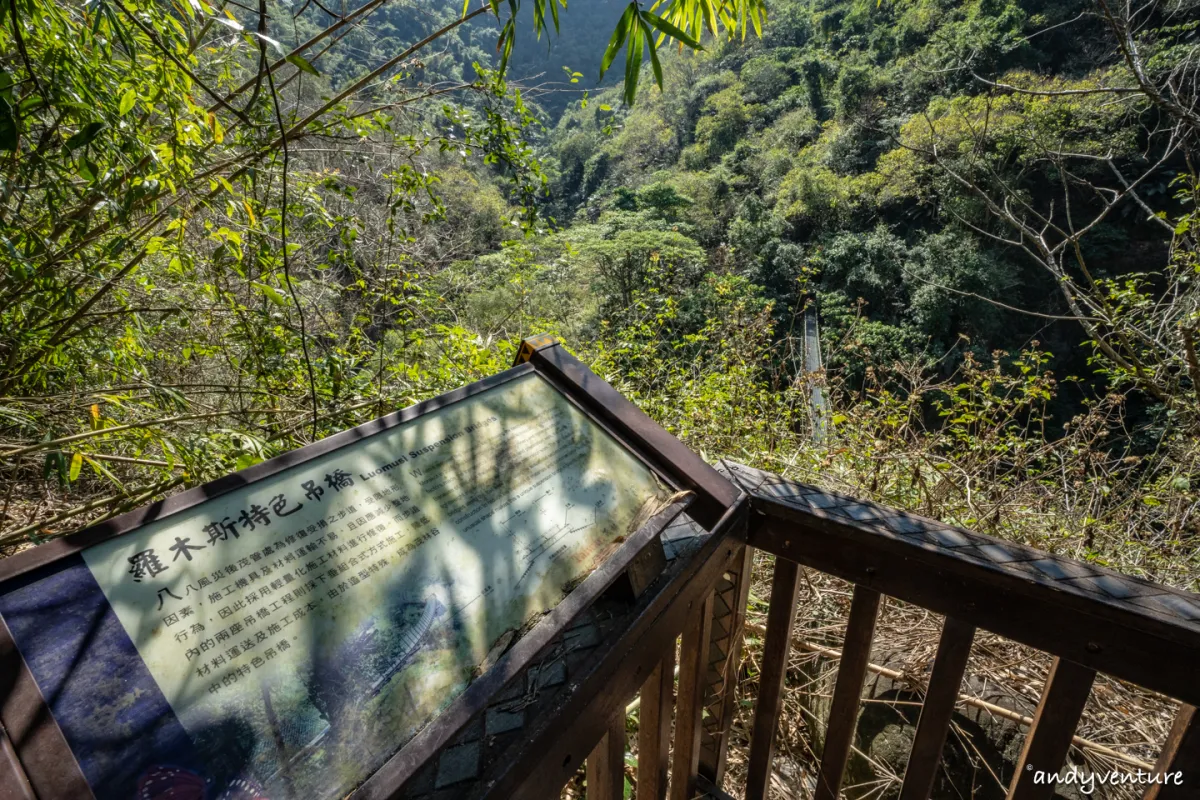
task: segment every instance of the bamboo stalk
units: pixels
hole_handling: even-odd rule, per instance
[[[85,454],[85,457],[97,461],[101,461],[167,468],[172,467],[169,463],[165,461],[150,459],[145,459],[103,454],[96,454]],[[185,465],[177,464],[172,469],[185,469]]]
[[[54,449],[61,445],[116,432],[184,421],[215,418],[243,413],[237,410],[187,414],[172,417],[133,423],[98,429],[0,452],[0,457],[13,458],[33,452],[49,449]],[[256,414],[290,413],[286,410],[274,409],[260,409],[247,413]]]
[[[0,546],[8,545],[41,528],[55,523],[96,509],[109,504],[129,499],[131,494],[126,492],[97,499],[76,507],[67,510],[47,519],[37,521],[23,527],[0,535]],[[176,478],[153,485],[136,496],[135,500],[147,499],[154,495],[172,488],[185,480],[184,476]]]

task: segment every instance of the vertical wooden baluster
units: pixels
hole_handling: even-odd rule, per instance
[[[928,800],[941,762],[942,753],[975,633],[975,627],[952,617],[947,617],[944,624],[929,684],[922,706],[914,742],[905,774],[900,800]]]
[[[745,616],[751,579],[754,549],[746,545],[734,560],[735,564],[718,583],[714,603],[714,613],[704,703],[711,717],[703,720],[698,772],[718,787],[722,784],[726,765],[729,737],[737,702],[737,684]]]
[[[814,800],[836,800],[849,756],[856,727],[863,683],[867,669],[876,620],[881,598],[879,592],[860,585],[855,585],[844,646],[833,696]]]
[[[674,673],[675,655],[673,647],[642,687],[639,715],[637,784],[637,795],[640,800],[664,800],[666,796],[668,774],[671,719],[674,702]]]
[[[713,595],[709,593],[705,600],[692,612],[681,638],[679,688],[676,713],[676,732],[670,791],[671,800],[691,800],[694,791],[699,759],[704,680],[707,671]]]
[[[1144,800],[1181,800],[1200,796],[1200,715],[1195,707],[1182,703],[1155,767],[1156,780],[1163,782],[1150,785],[1144,796]]]
[[[624,784],[625,712],[623,706],[610,721],[606,733],[588,757],[586,763],[587,800],[622,800]]]
[[[776,557],[771,592],[758,693],[752,730],[746,782],[746,800],[764,800],[767,795],[782,691],[788,664],[797,605],[796,598],[800,567],[797,563]]]
[[[1055,657],[1020,758],[1017,762],[1017,769],[1009,788],[1006,800],[1047,800],[1054,795],[1055,784],[1049,782],[1035,783],[1035,776],[1040,772],[1047,776],[1057,774],[1065,763],[1076,727],[1084,709],[1096,672],[1073,662]]]

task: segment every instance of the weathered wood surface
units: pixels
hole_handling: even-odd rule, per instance
[[[862,689],[867,670],[881,596],[876,590],[857,585],[854,590],[843,649],[828,722],[814,796],[814,800],[837,800],[842,780],[849,757],[857,724]]]
[[[1200,596],[1128,576],[1113,571],[832,492],[726,461],[722,470],[750,496],[753,519],[747,538],[750,545],[943,614],[950,615],[988,631],[1200,706],[1200,681],[1195,680],[1195,665],[1200,662]]]
[[[1154,773],[1165,777],[1170,774],[1170,780],[1157,783],[1147,789],[1143,800],[1178,800],[1200,797],[1200,714],[1194,706],[1183,704],[1177,713],[1172,727],[1155,766]]]
[[[637,792],[640,800],[665,800],[669,773],[669,752],[674,702],[674,675],[675,653],[672,647],[669,654],[655,669],[642,688],[639,714],[638,735]]]
[[[946,738],[975,634],[975,627],[948,616],[944,624],[928,688],[922,706],[917,729],[903,783],[900,800],[928,800],[940,765]]]
[[[677,702],[673,759],[669,794],[672,800],[690,800],[694,792],[700,757],[701,725],[704,708],[704,683],[707,673],[707,656],[711,630],[713,595],[711,591],[702,601],[692,606],[681,638],[679,659],[680,663],[679,690]]]
[[[703,709],[698,771],[716,785],[721,785],[724,776],[730,731],[737,702],[736,692],[738,671],[753,562],[753,548],[742,547],[734,567],[725,573],[715,587],[707,665],[703,691]]]
[[[12,750],[5,750],[20,761],[0,776],[9,778],[3,782],[16,797],[28,787],[32,796],[52,798],[92,798],[93,794],[60,729],[49,712],[31,673],[19,657],[8,626],[0,619],[0,716],[0,721]]]
[[[625,736],[625,716],[623,710],[611,718],[606,732],[588,758],[586,764],[586,800],[623,800]]]
[[[792,629],[796,618],[799,564],[779,558],[775,563],[768,615],[751,738],[749,759],[747,767],[746,800],[765,800],[770,783],[770,775],[783,688],[791,649]]]
[[[1028,734],[1007,795],[1007,800],[1049,800],[1055,793],[1055,785],[1049,781],[1037,782],[1035,778],[1039,772],[1050,775],[1057,774],[1065,763],[1076,727],[1081,717],[1095,677],[1095,671],[1056,657],[1048,676],[1034,718],[1034,722]]]

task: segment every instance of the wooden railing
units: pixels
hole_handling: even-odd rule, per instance
[[[1018,763],[1056,774],[1063,765],[1098,670],[1184,701],[1154,770],[1163,773],[1182,772],[1183,782],[1154,783],[1144,789],[1147,800],[1200,799],[1200,724],[1194,708],[1200,701],[1200,597],[1103,569],[790,481],[740,465],[725,463],[722,470],[750,499],[746,544],[776,555],[745,784],[738,793],[751,800],[767,797],[774,741],[797,610],[797,591],[801,565],[853,581],[854,592],[817,775],[814,800],[837,799],[855,734],[863,685],[882,596],[888,595],[946,615],[900,794],[901,800],[926,800],[932,791],[977,627],[986,629],[1052,654],[1054,659]],[[661,670],[643,690],[642,708],[652,699],[655,710],[640,717],[638,799],[667,797],[661,777],[667,742],[660,721],[668,718]],[[672,798],[723,797],[719,762],[702,766],[691,757],[691,743],[677,744]],[[703,688],[695,682],[697,640],[703,641],[706,625],[695,617],[684,638],[681,660],[694,666],[680,675],[678,729],[685,738],[698,730],[690,719]],[[1036,771],[1017,768],[1008,791],[1009,800],[1052,798],[1056,786],[1033,781]],[[598,766],[589,772],[588,797],[606,797]],[[615,751],[615,726],[603,746]],[[651,764],[658,773],[645,775]]]
[[[441,768],[434,762],[398,796],[418,798],[551,798],[579,771],[582,752],[586,756],[586,789],[588,800],[614,800],[623,797],[626,705],[640,694],[636,779],[638,800],[744,797],[750,800],[766,798],[795,618],[802,567],[851,581],[854,589],[813,795],[818,800],[837,799],[853,743],[877,616],[885,596],[919,606],[946,617],[899,795],[902,800],[927,800],[934,784],[977,628],[1052,654],[1053,662],[1008,790],[1008,800],[1038,800],[1054,796],[1054,785],[1034,782],[1035,770],[1055,774],[1063,765],[1098,671],[1180,700],[1181,709],[1154,768],[1159,773],[1183,772],[1182,784],[1158,782],[1145,788],[1145,800],[1200,799],[1200,597],[1101,568],[724,462],[719,470],[741,493],[707,532],[682,515],[663,534],[671,560],[665,573],[642,597],[600,603],[581,624],[598,626],[595,644],[572,665],[569,645],[547,645],[547,659],[567,648],[562,688],[544,693],[525,708],[524,724],[511,740],[487,736],[489,716],[499,705],[481,709],[480,753],[471,781],[440,780]],[[776,556],[744,785],[723,787],[752,557],[756,549]]]

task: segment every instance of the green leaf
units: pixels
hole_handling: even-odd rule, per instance
[[[661,92],[663,85],[663,76],[662,69],[657,54],[653,34],[649,25],[645,20],[647,15],[640,15],[639,20],[646,39],[646,44],[649,50],[652,68],[657,84]]]
[[[515,17],[509,19],[502,28],[500,36],[497,42],[497,49],[501,56],[498,70],[502,75],[506,70],[507,66],[512,50],[515,34]]]
[[[119,104],[118,113],[122,116],[126,115],[134,106],[137,100],[137,95],[135,89],[129,88],[122,97]]]
[[[261,291],[273,303],[280,306],[287,306],[287,299],[275,288],[263,283],[253,281],[253,285]]]
[[[298,54],[294,53],[286,57],[286,61],[292,64],[302,71],[319,77],[320,73],[316,69],[310,62]]]
[[[250,453],[244,453],[237,457],[235,464],[235,470],[240,471],[246,469],[262,461],[262,459]]]
[[[681,29],[665,19],[652,13],[641,14],[642,19],[648,22],[663,34],[680,42],[693,49],[702,50],[702,46],[698,39],[693,37]]]
[[[74,482],[78,479],[83,462],[83,457],[81,453],[77,452],[73,454],[70,462],[68,478],[70,482]]]
[[[107,479],[119,487],[124,488],[123,483],[116,478],[113,474],[98,462],[85,456],[84,459],[97,475]]]
[[[107,127],[105,123],[97,121],[89,123],[76,133],[66,140],[65,146],[68,151],[73,151],[88,144],[95,139],[97,135]]]
[[[632,28],[626,50],[626,58],[624,102],[629,106],[633,105],[635,100],[642,62],[644,54],[643,31],[642,27],[635,21],[631,26]]]
[[[602,79],[626,40],[632,27],[633,18],[638,12],[638,7],[636,3],[631,3],[620,19],[607,47],[602,59],[599,72],[599,78]]]

